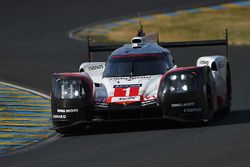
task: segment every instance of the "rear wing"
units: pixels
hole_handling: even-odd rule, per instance
[[[229,54],[228,39],[228,31],[226,28],[225,33],[225,38],[223,39],[212,40],[194,41],[173,42],[159,42],[159,45],[162,47],[167,48],[171,48],[188,47],[193,47],[218,46],[225,46],[226,48],[226,55],[227,59],[229,58]],[[106,52],[113,51],[123,46],[123,44],[105,45],[101,45],[95,44],[97,45],[91,45],[90,41],[90,37],[88,35],[87,39],[88,51],[88,61],[91,62],[92,60],[92,53],[97,52]]]

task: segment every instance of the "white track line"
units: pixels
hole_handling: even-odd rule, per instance
[[[31,93],[34,94],[38,95],[47,99],[50,99],[50,96],[47,95],[40,92],[36,91],[26,88],[12,84],[5,82],[0,81],[0,85],[1,84],[12,87],[26,91]]]

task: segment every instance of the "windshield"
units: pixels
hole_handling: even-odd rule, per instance
[[[114,55],[109,58],[104,71],[103,76],[104,77],[118,77],[133,76],[152,75],[163,74],[168,70],[171,68],[171,64],[169,60],[168,56],[157,53],[158,54],[144,54],[122,55]]]

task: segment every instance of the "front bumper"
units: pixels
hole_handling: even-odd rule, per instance
[[[163,120],[172,120],[184,122],[204,122],[208,121],[206,107],[206,102],[202,99],[200,94],[188,94],[185,95],[166,97],[165,103],[157,104],[156,101],[152,102],[147,105],[142,106],[142,103],[136,103],[125,105],[117,104],[99,105],[103,107],[97,107],[79,110],[80,113],[69,113],[73,115],[67,117],[67,119],[53,119],[54,129],[62,129],[79,125],[93,125],[102,123],[115,122],[133,121],[144,120],[152,120],[156,119]]]
[[[151,102],[146,105],[142,105],[142,103],[136,103],[125,105],[118,104],[100,105],[98,105],[103,107],[93,107],[92,109],[89,107],[84,109],[84,108],[79,109],[78,112],[74,113],[67,113],[70,115],[66,115],[65,119],[60,118],[58,119],[52,119],[54,127],[54,129],[61,129],[69,127],[72,127],[81,124],[90,125],[103,122],[103,123],[110,122],[135,121],[133,120],[143,120],[159,118],[163,118],[162,112],[156,102],[156,101],[152,102]],[[57,113],[58,109],[53,109],[52,113],[54,114],[53,116],[60,113]]]
[[[110,104],[105,108],[95,108],[92,112],[92,116],[93,120],[94,120],[98,119],[107,121],[112,120],[126,120],[135,119],[154,118],[161,118],[162,116],[162,112],[161,112],[159,107],[156,102],[152,103],[151,103],[145,106],[142,106],[142,102],[141,104],[140,102],[127,105],[117,104]]]

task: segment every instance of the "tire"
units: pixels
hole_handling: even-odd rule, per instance
[[[226,107],[225,107],[220,111],[225,114],[229,114],[231,110],[232,93],[231,77],[231,74],[229,64],[227,64],[227,99],[226,103],[227,103]]]
[[[207,117],[207,122],[211,122],[212,119],[213,121],[214,116],[212,104],[212,99],[211,90],[208,83],[206,85],[205,91],[206,90],[204,93],[204,98],[206,99],[204,99],[206,103]]]
[[[203,91],[203,96],[204,106],[204,110],[205,114],[204,115],[202,119],[201,117],[201,122],[197,124],[201,126],[206,126],[208,124],[213,120],[214,116],[212,105],[212,101],[211,90],[208,83],[204,86]]]

